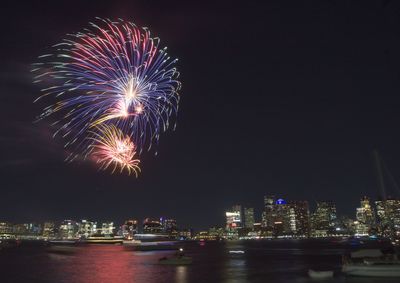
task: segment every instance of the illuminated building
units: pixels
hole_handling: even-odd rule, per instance
[[[79,237],[81,237],[86,238],[96,234],[97,232],[97,223],[86,220],[81,220],[80,224],[79,222],[78,224],[79,228],[78,231]]]
[[[340,224],[341,222],[342,227],[340,227],[343,231],[344,234],[350,235],[354,235],[356,232],[356,224],[354,219],[349,218],[345,216],[342,216],[341,219]]]
[[[239,205],[234,205],[231,210],[226,212],[225,214],[226,216],[226,229],[230,230],[234,230],[242,227],[242,221],[241,206]]]
[[[130,219],[132,220],[126,220],[122,226],[121,227],[121,232],[122,236],[126,239],[133,239],[133,236],[138,233],[138,221],[134,219]]]
[[[69,220],[64,220],[60,225],[58,230],[58,234],[59,238],[64,239],[74,239],[77,237],[78,229],[78,225],[75,221]]]
[[[242,228],[242,219],[241,206],[239,205],[234,205],[230,211],[226,211],[225,216],[226,214],[226,227],[227,237],[230,238],[237,238],[238,236],[238,230]]]
[[[15,224],[13,227],[13,234],[18,235],[27,235],[28,233],[28,229],[27,224]]]
[[[365,198],[362,198],[360,202],[361,206],[360,207],[356,209],[356,218],[357,220],[355,224],[356,235],[361,236],[365,236],[370,234],[371,229],[373,229],[375,225],[375,217],[368,198],[364,197]]]
[[[386,200],[379,200],[375,202],[378,218],[380,231],[383,236],[388,237],[394,239],[394,238],[399,239],[400,237],[400,200],[391,198]]]
[[[312,223],[314,231],[315,230],[324,230],[329,231],[330,227],[334,226],[334,222],[336,219],[336,207],[334,203],[330,201],[321,201],[317,202],[317,207],[314,214],[313,215],[313,219]]]
[[[330,232],[334,230],[335,222],[337,218],[336,211],[336,207],[334,203],[330,201],[321,201],[317,203],[317,207],[315,212],[312,216],[311,223],[313,237],[327,237]]]
[[[15,235],[28,236],[38,236],[42,234],[42,227],[40,224],[34,223],[25,223],[23,224],[15,224],[13,227],[13,232]]]
[[[47,239],[50,239],[56,237],[57,231],[56,226],[54,222],[45,222],[43,225],[43,229],[42,236]]]
[[[309,206],[307,201],[290,201],[289,204],[289,221],[290,229],[293,235],[300,237],[308,237],[310,232]]]
[[[101,235],[113,235],[114,233],[115,227],[113,222],[104,222],[101,227],[102,228],[98,229]]]
[[[12,234],[13,232],[13,225],[11,223],[7,222],[0,222],[0,235],[5,234],[5,235]]]
[[[253,226],[253,230],[257,232],[261,232],[262,228],[262,223],[254,223]]]
[[[193,235],[193,230],[191,229],[181,229],[178,231],[178,235],[180,239],[192,239]]]
[[[254,221],[255,223],[254,214],[254,209],[252,208],[244,208],[244,227],[251,230],[253,229]]]
[[[143,222],[143,233],[148,234],[163,234],[163,227],[160,221],[158,220],[153,219],[149,218],[146,218]]]
[[[273,229],[275,220],[274,221],[275,216],[274,212],[275,200],[275,196],[264,196],[264,210],[262,214],[262,225],[264,228],[268,228],[271,230]]]
[[[225,235],[225,229],[217,227],[211,227],[208,232],[208,236],[209,234],[210,238],[212,238],[216,240],[218,240],[224,237]]]
[[[172,236],[177,236],[177,223],[175,219],[170,219],[161,217],[160,220],[163,230],[164,233],[169,235]]]
[[[290,207],[284,199],[280,198],[275,201],[275,203],[273,206],[273,214],[272,212],[273,220],[273,234],[275,237],[279,237],[289,235],[291,234],[290,221]]]

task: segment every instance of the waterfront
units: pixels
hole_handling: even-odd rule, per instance
[[[72,253],[65,254],[49,253],[42,245],[23,244],[19,247],[0,252],[0,266],[1,282],[75,282],[79,283],[98,282],[128,282],[139,283],[174,282],[178,283],[249,282],[314,282],[306,276],[308,269],[335,269],[335,277],[327,282],[398,282],[398,278],[391,279],[373,278],[347,278],[340,274],[341,257],[351,246],[324,240],[267,240],[263,241],[248,241],[217,243],[218,242],[201,244],[197,243],[184,244],[186,254],[193,257],[193,264],[189,266],[163,266],[158,264],[158,259],[172,253],[163,251],[151,252],[135,252],[126,250],[122,245],[96,245],[76,247]],[[230,254],[229,250],[244,250],[245,254]]]

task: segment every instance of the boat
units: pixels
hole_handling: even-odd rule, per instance
[[[139,251],[147,251],[168,250],[179,250],[178,241],[173,240],[166,235],[148,234],[137,234],[133,236],[133,240],[125,241],[123,243],[125,248],[130,250]]]
[[[334,273],[335,272],[331,270],[327,271],[318,271],[310,269],[309,268],[308,273],[309,277],[313,279],[328,279],[333,277]]]
[[[372,264],[352,264],[344,265],[342,271],[347,275],[352,276],[375,277],[400,277],[400,264],[384,263],[376,263]]]
[[[378,249],[364,249],[351,253],[349,257],[344,257],[343,260],[342,272],[349,276],[377,277],[400,277],[400,261],[398,259],[396,254],[384,254]]]
[[[119,245],[123,244],[123,237],[119,236],[109,235],[104,235],[96,234],[91,236],[90,236],[85,239],[81,240],[82,243],[91,244],[110,244]]]

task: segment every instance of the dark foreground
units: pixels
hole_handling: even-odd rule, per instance
[[[326,241],[313,241],[275,240],[273,241],[257,241],[218,243],[207,243],[203,245],[196,243],[184,245],[186,254],[193,257],[193,264],[189,266],[163,266],[158,264],[158,259],[172,253],[167,251],[153,252],[139,252],[127,251],[121,246],[96,245],[77,247],[71,252],[65,253],[49,253],[43,246],[30,244],[23,244],[19,247],[0,251],[0,282],[72,282],[77,283],[100,282],[109,282],[118,283],[122,282],[145,283],[174,282],[178,283],[251,282],[317,282],[307,277],[307,269],[335,269],[335,278],[323,282],[355,282],[364,283],[399,282],[399,279],[366,278],[346,278],[340,273],[341,263],[341,255],[352,246]],[[246,254],[230,254],[229,250],[244,250]]]

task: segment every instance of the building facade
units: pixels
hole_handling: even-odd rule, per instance
[[[312,236],[315,237],[325,237],[332,233],[334,229],[336,218],[337,220],[336,205],[331,201],[318,201],[317,204],[316,210],[311,218],[311,222]]]
[[[159,219],[155,219],[147,218],[143,221],[143,233],[146,234],[163,234],[164,232],[164,228],[162,225],[162,224]]]
[[[79,227],[77,223],[78,222],[76,222],[72,220],[65,220],[61,222],[61,223],[58,230],[58,237],[62,239],[76,239],[77,237]]]
[[[243,227],[242,224],[243,224],[241,206],[239,205],[234,205],[231,210],[225,212],[226,220],[226,237],[229,238],[238,238],[239,234],[239,230]]]
[[[253,226],[255,222],[254,212],[254,208],[244,208],[244,228],[252,230],[253,228]]]
[[[121,236],[122,236],[126,239],[133,239],[133,236],[138,233],[138,221],[135,219],[129,219],[131,220],[126,220],[122,226],[121,227]]]
[[[375,202],[379,227],[379,232],[382,236],[387,237],[394,239],[400,239],[400,200],[398,199],[391,198],[386,200],[379,200]]]
[[[289,204],[289,210],[290,208],[289,215],[290,229],[293,235],[297,237],[310,237],[310,219],[309,206],[307,201],[290,201]]]
[[[80,223],[78,223],[79,228],[78,229],[78,234],[80,238],[86,238],[91,236],[97,233],[97,222],[93,222],[88,220],[83,219]]]

